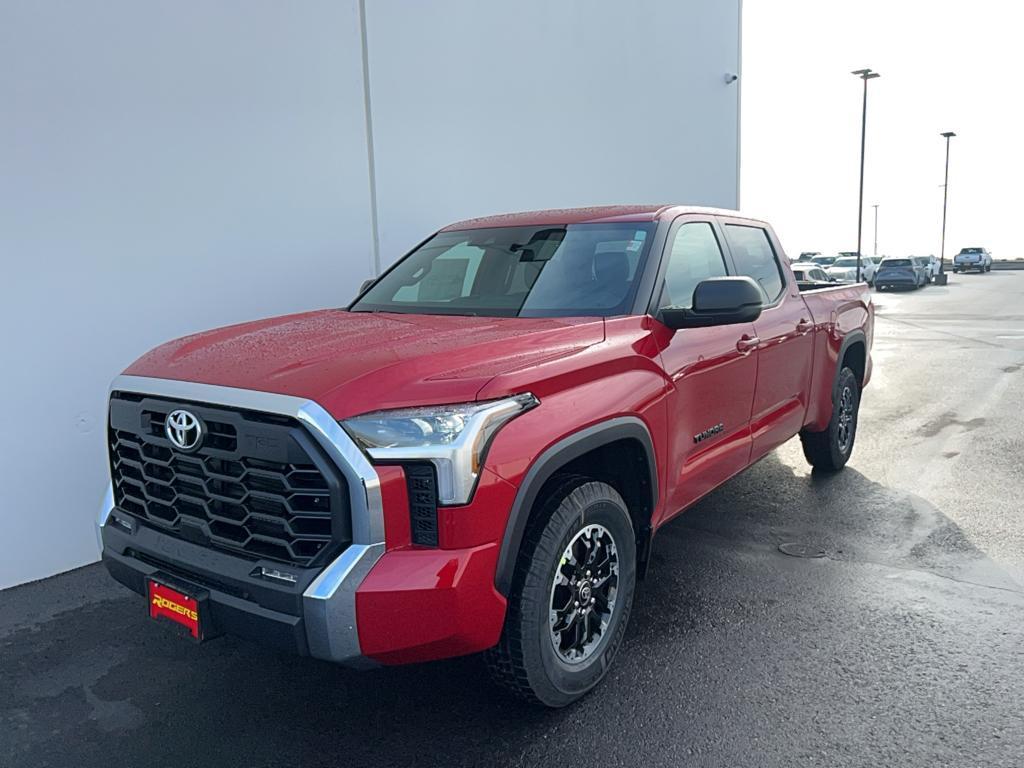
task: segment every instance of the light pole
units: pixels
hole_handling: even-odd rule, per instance
[[[873,204],[874,212],[874,240],[873,255],[876,256],[878,255],[878,212],[879,204]]]
[[[866,131],[867,86],[868,80],[880,77],[879,73],[874,72],[870,69],[864,69],[851,72],[862,79],[864,84],[863,90],[862,125],[860,166],[860,182],[858,212],[857,239],[857,260],[856,281],[860,281],[862,272],[861,262],[862,218],[863,206],[864,172]]]
[[[944,191],[943,206],[942,229],[940,252],[940,274],[944,274],[944,254],[947,210],[949,159],[950,139],[957,135],[950,131],[939,134],[946,139],[945,177],[943,187]]]

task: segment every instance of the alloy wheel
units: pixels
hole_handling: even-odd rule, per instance
[[[559,659],[568,664],[579,664],[592,656],[606,638],[617,600],[619,565],[617,545],[609,530],[602,525],[591,523],[575,534],[566,547],[556,568],[550,594],[549,613],[549,633],[551,642]]]
[[[852,388],[848,385],[843,388],[840,398],[838,419],[837,440],[838,448],[842,453],[846,453],[852,440],[854,412],[854,394]]]

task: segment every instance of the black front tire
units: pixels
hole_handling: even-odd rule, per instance
[[[559,482],[538,502],[539,506],[525,532],[508,601],[505,625],[498,645],[486,652],[485,659],[493,680],[516,696],[531,703],[557,708],[569,705],[595,688],[605,675],[621,643],[628,622],[636,583],[636,537],[627,507],[617,490],[606,484],[573,475]],[[570,590],[567,605],[579,604],[581,586],[560,585],[560,576],[574,569],[575,563],[566,559],[567,548],[598,528],[604,531],[614,546],[605,545],[605,554],[614,551],[617,564],[613,600],[606,595],[595,610],[612,603],[602,632],[591,631],[602,627],[603,614],[582,625],[581,637],[597,638],[581,660],[569,659],[566,655],[574,652],[557,649],[552,616],[565,597],[558,597],[558,591]],[[570,607],[568,615],[577,613]]]
[[[801,432],[800,436],[805,458],[815,469],[832,472],[840,470],[846,465],[852,453],[856,435],[860,398],[860,385],[856,376],[850,368],[845,367],[840,371],[832,415],[827,429],[820,432]]]

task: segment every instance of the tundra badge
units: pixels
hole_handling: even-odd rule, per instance
[[[704,441],[717,434],[721,433],[724,429],[724,424],[721,422],[693,436],[694,443],[699,443]]]

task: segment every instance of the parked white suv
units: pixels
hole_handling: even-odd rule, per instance
[[[841,256],[825,269],[828,275],[837,281],[855,281],[857,277],[857,256]],[[876,266],[875,262],[869,257],[861,256],[861,280],[870,284],[873,282]]]
[[[976,269],[980,272],[991,272],[992,262],[991,254],[984,248],[980,247],[970,247],[961,249],[959,253],[954,256],[953,263],[953,271],[958,272]]]
[[[927,283],[931,283],[936,275],[939,273],[939,263],[938,258],[932,255],[926,256],[911,256],[910,258],[919,264],[925,276]]]

